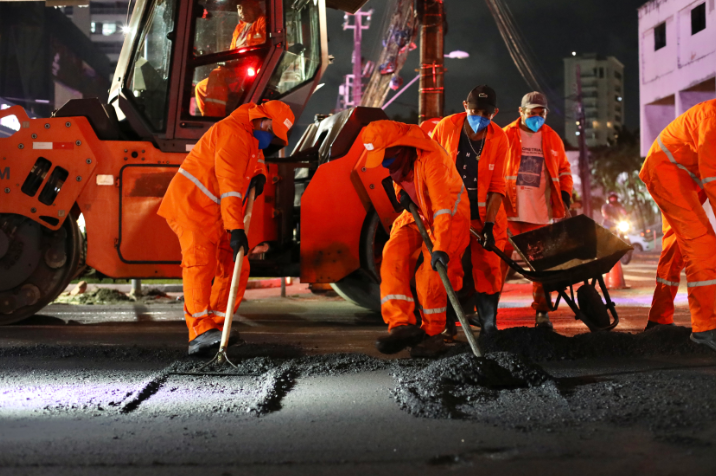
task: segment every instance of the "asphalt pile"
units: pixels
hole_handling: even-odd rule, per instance
[[[55,302],[67,304],[84,305],[96,305],[121,304],[131,302],[139,302],[149,304],[159,302],[166,303],[175,302],[176,300],[165,293],[155,288],[151,288],[147,290],[140,296],[136,296],[113,289],[109,288],[95,288],[93,290],[79,294],[64,293],[58,297]]]

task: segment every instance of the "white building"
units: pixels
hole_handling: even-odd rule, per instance
[[[587,147],[591,147],[607,145],[615,140],[617,129],[622,127],[624,120],[624,65],[612,56],[606,57],[595,54],[583,54],[570,57],[564,59],[565,97],[565,138],[573,147],[578,147],[578,136],[576,106],[577,88],[577,65],[580,69],[582,94],[586,123],[585,131]]]
[[[64,11],[73,21],[95,44],[102,52],[106,54],[112,64],[112,71],[116,65],[124,39],[123,29],[131,15],[128,1],[102,0],[92,0],[88,5],[77,5],[65,7]]]
[[[676,117],[694,105],[705,100],[716,98],[716,21],[715,0],[652,0],[639,8],[640,104],[641,126],[641,153],[645,156],[659,133]]]

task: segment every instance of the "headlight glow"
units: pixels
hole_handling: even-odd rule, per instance
[[[630,229],[630,223],[627,221],[619,221],[617,225],[617,230],[622,233],[627,233]]]

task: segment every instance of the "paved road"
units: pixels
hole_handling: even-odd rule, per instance
[[[242,365],[241,376],[177,376],[177,362],[187,366],[181,302],[108,306],[74,306],[54,304],[29,321],[0,329],[0,475],[40,474],[137,475],[340,474],[460,473],[471,474],[591,474],[716,475],[716,398],[716,356],[691,349],[682,335],[679,342],[662,336],[645,344],[646,354],[624,357],[621,339],[611,340],[615,354],[593,357],[570,354],[565,360],[545,356],[542,367],[560,380],[555,393],[546,388],[493,392],[482,404],[494,410],[494,418],[454,419],[416,417],[397,401],[393,391],[405,384],[408,373],[428,364],[411,364],[404,352],[386,360],[371,345],[385,331],[374,315],[334,297],[313,296],[298,285],[289,289],[290,298],[276,297],[277,290],[253,290],[240,310],[238,326],[246,343],[231,354]],[[625,334],[641,330],[645,322],[655,267],[655,257],[645,256],[625,269],[631,289],[613,292],[623,320],[618,330]],[[518,282],[508,285],[500,312],[501,330],[531,325],[530,285]],[[587,331],[564,306],[552,316],[558,333],[568,337]],[[688,309],[679,300],[677,321],[688,325]],[[338,352],[379,357],[341,358],[329,356]],[[520,334],[539,341],[545,336],[530,330]]]

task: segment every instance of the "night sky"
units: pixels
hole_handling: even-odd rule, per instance
[[[625,65],[625,126],[633,130],[639,127],[638,78],[638,9],[646,0],[505,0],[512,12],[525,41],[531,46],[537,66],[545,75],[549,85],[561,99],[564,95],[563,58],[571,55],[572,51],[614,56]],[[521,97],[530,90],[513,64],[492,16],[483,0],[445,0],[448,28],[445,40],[445,53],[455,50],[462,50],[471,54],[469,59],[447,59],[445,114],[462,111],[462,102],[471,88],[479,84],[488,84],[496,90],[500,112],[494,121],[503,126],[516,119]],[[328,9],[329,53],[335,57],[334,63],[328,67],[323,79],[325,86],[313,96],[299,122],[302,127],[311,122],[315,113],[327,113],[335,106],[339,85],[343,79],[343,75],[351,73],[352,30],[342,31],[343,12]],[[374,59],[379,45],[380,30],[385,9],[384,1],[370,0],[363,10],[371,8],[375,11],[371,28],[364,31],[363,54],[367,59]],[[417,112],[418,86],[417,82],[386,110],[389,116],[408,116],[413,108]],[[406,83],[415,76],[419,61],[419,49],[410,53],[401,75]],[[552,113],[546,122],[562,134],[564,119]],[[563,111],[564,104],[558,104]]]

